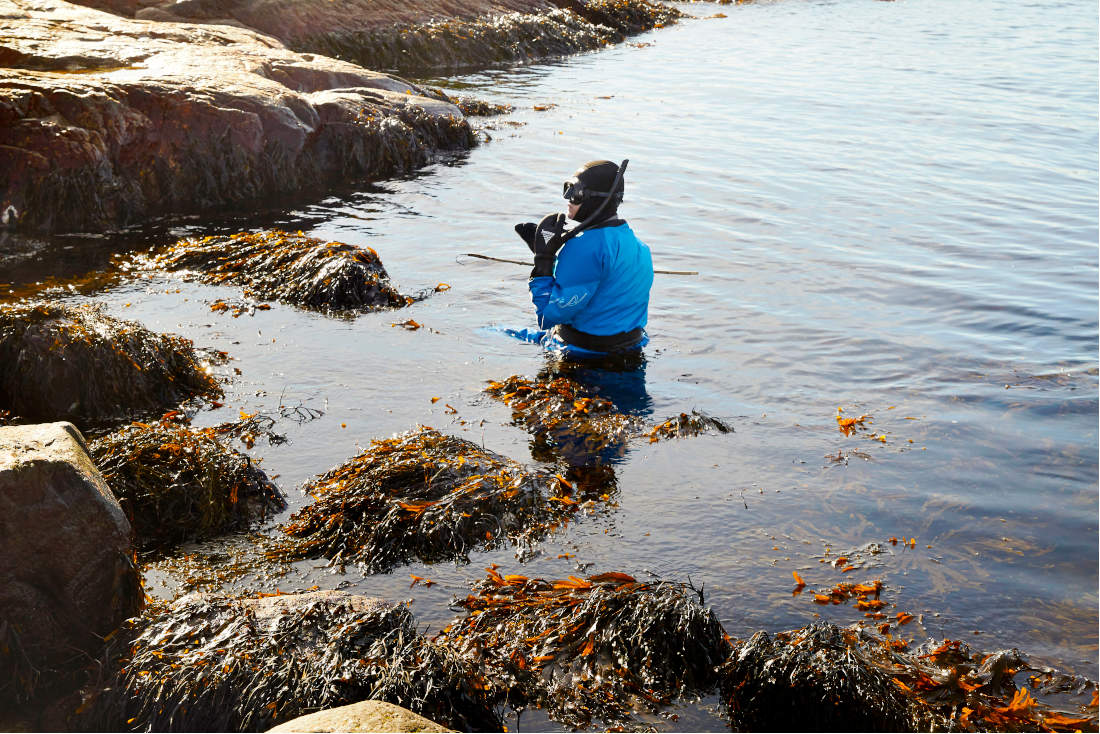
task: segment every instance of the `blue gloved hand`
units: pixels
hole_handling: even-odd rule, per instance
[[[552,276],[554,272],[554,265],[557,253],[563,244],[563,235],[566,219],[565,215],[561,213],[554,213],[543,218],[537,226],[529,246],[535,256],[530,278]]]

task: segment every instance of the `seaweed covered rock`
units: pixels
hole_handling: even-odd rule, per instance
[[[115,647],[122,658],[113,680],[95,690],[78,725],[81,730],[214,731],[262,731],[310,712],[372,699],[398,704],[428,718],[462,730],[499,730],[500,723],[478,688],[471,668],[452,653],[418,634],[408,607],[335,591],[241,599],[193,594],[135,620],[129,634]]]
[[[139,611],[144,600],[130,548],[130,527],[118,504],[88,456],[82,435],[69,423],[0,428],[0,710],[6,710],[73,674],[98,655],[101,642],[126,618]]]
[[[220,396],[220,387],[195,352],[191,341],[177,336],[157,334],[134,322],[115,319],[93,305],[73,306],[57,303],[32,303],[0,307],[0,406],[28,420],[69,420],[82,427],[99,426],[160,413],[196,395]]]
[[[1087,706],[1091,695],[1095,701],[1096,683],[1029,666],[1017,650],[977,654],[959,641],[929,642],[912,652],[899,640],[858,627],[840,628],[828,623],[816,623],[801,629],[770,636],[763,631],[737,646],[720,671],[722,697],[735,730],[795,730],[923,731],[932,730],[995,731],[1076,731],[1097,729],[1096,710]]]
[[[703,694],[716,683],[715,668],[730,652],[722,627],[711,610],[703,606],[702,594],[689,585],[665,581],[642,582],[619,572],[553,581],[514,575],[503,576],[490,567],[488,579],[457,605],[467,609],[467,617],[453,621],[437,640],[484,666],[486,681],[497,690],[507,691],[511,700],[544,708],[552,717],[573,728],[587,727],[596,719],[609,726],[630,724],[634,710],[657,711],[677,696]]]
[[[357,178],[376,178],[408,173],[432,161],[439,150],[466,150],[477,141],[456,106],[428,96],[416,85],[336,59],[292,52],[271,36],[231,25],[201,25],[128,19],[59,0],[2,0],[0,68],[0,168],[9,174],[0,179],[1,227],[36,232],[99,231],[144,221],[153,216],[207,211],[283,195],[317,195],[330,185]],[[202,3],[180,2],[176,8]]]
[[[150,268],[191,271],[203,282],[241,286],[249,297],[267,300],[277,300],[301,307],[322,310],[364,310],[405,306],[415,300],[401,294],[393,287],[377,253],[372,250],[276,230],[260,232],[184,239],[146,259],[144,265]]]
[[[623,413],[612,400],[585,384],[564,374],[541,374],[535,379],[514,375],[502,381],[491,381],[484,392],[512,407],[513,422],[525,426],[534,436],[536,458],[554,460],[562,457],[571,465],[613,461],[625,454],[629,441],[644,434],[652,442],[675,437],[692,436],[710,432],[730,433],[733,429],[721,421],[696,411],[681,414],[647,430],[645,421],[640,417]]]
[[[141,550],[163,549],[182,542],[200,539],[231,530],[243,528],[285,508],[285,501],[280,491],[247,456],[224,445],[216,436],[214,428],[198,429],[163,422],[155,425],[136,423],[91,442],[90,452],[133,527],[136,543]]]
[[[414,559],[426,562],[467,560],[472,549],[498,547],[505,539],[522,548],[533,544],[568,520],[578,507],[570,484],[557,476],[531,473],[519,464],[465,440],[443,434],[431,428],[421,428],[389,439],[372,441],[371,446],[341,466],[305,483],[303,490],[316,498],[281,527],[292,538],[281,553],[290,558],[323,557],[342,567],[353,562],[371,573],[382,572]]]

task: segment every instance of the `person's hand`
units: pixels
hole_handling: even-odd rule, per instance
[[[560,213],[549,214],[541,220],[537,226],[533,238],[533,243],[528,243],[535,256],[531,277],[545,277],[553,275],[556,256],[563,243],[563,233],[566,219],[564,214]]]
[[[535,234],[538,225],[532,222],[518,223],[514,227],[516,232],[534,253]]]

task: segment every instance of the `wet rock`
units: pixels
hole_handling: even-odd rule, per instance
[[[378,255],[374,250],[275,230],[263,232],[185,239],[145,259],[145,268],[189,271],[205,283],[242,286],[247,297],[268,300],[277,300],[301,307],[326,311],[369,310],[403,307],[416,299],[400,294],[391,283]]]
[[[451,623],[437,639],[483,667],[487,684],[513,702],[545,708],[551,717],[573,728],[588,728],[596,720],[608,726],[636,726],[635,712],[656,712],[679,696],[702,695],[716,683],[715,668],[730,652],[721,625],[711,610],[703,606],[702,593],[688,584],[658,580],[640,581],[626,574],[613,572],[553,581],[499,573],[490,567],[488,578],[474,588],[473,593],[455,604],[467,610],[467,616]]]
[[[369,573],[383,572],[414,559],[424,562],[467,561],[470,550],[498,548],[505,540],[521,548],[529,547],[566,522],[580,508],[570,483],[557,476],[531,472],[517,463],[468,441],[424,427],[384,441],[373,441],[370,447],[341,466],[305,483],[302,490],[316,499],[289,519],[281,529],[291,537],[281,555],[287,558],[323,557],[340,567],[356,563]]]
[[[408,2],[360,0],[161,0],[153,5],[147,0],[89,0],[88,4],[152,20],[204,23],[234,23],[273,36],[297,51],[318,53],[349,60],[374,69],[391,69],[403,72],[483,66],[593,50],[633,34],[674,22],[681,14],[665,4],[643,0],[452,0],[443,6],[422,0]]]
[[[421,89],[404,81],[329,58],[291,52],[271,36],[224,25],[169,24],[125,18],[57,0],[0,0],[0,31],[5,39],[0,61],[0,167],[9,173],[0,183],[1,228],[40,231],[102,230],[141,221],[156,215],[203,211],[276,195],[318,191],[332,182],[405,173],[427,163],[436,149],[469,148],[475,140],[456,106],[420,95]]]
[[[477,688],[470,668],[446,649],[419,635],[408,607],[334,591],[240,599],[197,594],[186,596],[169,606],[152,610],[137,621],[117,653],[125,658],[112,681],[88,693],[89,699],[78,725],[82,729],[177,731],[262,731],[310,712],[372,699],[401,705],[423,716],[462,730],[499,730],[500,723]]]
[[[202,539],[232,530],[245,528],[285,508],[283,495],[262,470],[247,456],[224,445],[218,438],[214,428],[198,429],[167,423],[152,425],[137,423],[92,441],[89,448],[96,463],[134,529],[135,543],[141,550],[164,549],[183,542]]]
[[[141,608],[143,597],[130,549],[130,527],[122,511],[88,455],[82,435],[69,422],[0,428],[0,711],[65,681],[98,655],[103,639]]]
[[[0,307],[0,407],[28,420],[70,420],[83,427],[107,425],[151,414],[159,414],[196,395],[220,395],[220,388],[201,362],[190,341],[177,336],[156,334],[135,322],[115,319],[93,305],[73,306],[56,303],[34,303]]]
[[[306,715],[281,724],[269,730],[271,732],[447,732],[451,730],[401,707],[379,701],[363,701],[357,703]]]

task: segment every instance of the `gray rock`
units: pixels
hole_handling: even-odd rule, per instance
[[[270,732],[448,732],[453,731],[402,707],[380,701],[368,700],[353,704],[309,714],[283,723],[267,731]]]
[[[102,647],[102,640],[142,607],[143,596],[130,548],[130,527],[120,507],[88,455],[82,435],[71,423],[0,427],[0,710],[5,701],[25,701],[39,688],[79,668]]]

